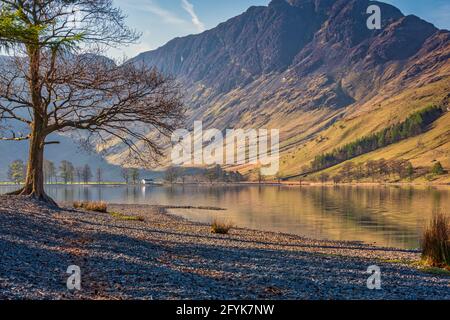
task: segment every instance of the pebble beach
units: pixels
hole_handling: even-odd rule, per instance
[[[212,234],[209,225],[188,221],[173,215],[166,208],[144,205],[109,205],[107,214],[73,209],[69,204],[61,204],[61,208],[52,208],[25,197],[0,196],[0,299],[72,300],[85,299],[131,300],[217,299],[236,300],[241,299],[312,300],[399,299],[403,300],[450,299],[450,275],[426,273],[413,264],[421,259],[418,251],[375,247],[359,243],[315,240],[292,235],[236,228],[227,235]],[[66,271],[70,265],[79,266],[81,271],[81,290],[68,290],[66,283],[69,276]],[[377,265],[381,271],[381,290],[367,289],[368,266]]]

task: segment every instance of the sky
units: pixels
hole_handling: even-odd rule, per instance
[[[271,0],[114,0],[115,5],[121,8],[128,17],[127,21],[128,25],[142,33],[140,43],[120,50],[111,50],[109,54],[117,58],[126,57],[130,58],[142,52],[155,49],[163,45],[173,38],[197,33],[213,28],[222,22],[242,13],[253,5],[267,5]],[[405,14],[414,14],[430,22],[443,29],[450,29],[450,0],[380,0],[394,5]]]
[[[128,16],[127,21],[127,25],[142,33],[141,40],[139,44],[131,46],[122,50],[111,50],[110,55],[120,58],[124,55],[130,58],[141,52],[158,48],[174,38],[194,34],[200,33],[205,30],[213,28],[220,23],[240,14],[247,10],[251,5],[267,5],[271,0],[114,0],[115,5],[121,8],[124,13]]]
[[[405,14],[414,14],[427,21],[433,23],[437,27],[441,29],[445,29],[450,30],[450,0],[381,0],[382,2],[389,3],[395,6],[401,10]]]
[[[127,25],[140,32],[142,36],[138,44],[119,49],[111,49],[107,55],[120,59],[131,58],[140,53],[158,48],[174,38],[198,33],[210,29],[227,20],[244,12],[251,6],[258,6],[267,5],[271,0],[113,0],[114,5],[121,8],[127,17]],[[393,5],[400,9],[404,14],[414,14],[432,23],[439,28],[450,30],[450,0],[379,0]],[[1,49],[0,54],[5,54]]]

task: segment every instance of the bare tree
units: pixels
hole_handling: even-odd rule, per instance
[[[319,179],[322,184],[326,183],[329,179],[330,178],[329,174],[325,173],[321,173],[319,176]]]
[[[137,184],[140,176],[139,170],[135,168],[134,168],[132,169],[131,170],[130,175],[131,181],[132,179],[133,184]]]
[[[218,177],[215,171],[213,170],[207,170],[205,174],[205,175],[211,185],[214,181],[217,181]],[[173,183],[173,181],[168,180],[171,183]],[[172,170],[170,169],[167,171],[169,172]],[[168,174],[166,172],[166,178]],[[176,179],[176,178],[177,177],[173,178]],[[167,180],[167,178],[165,179]]]
[[[353,171],[355,167],[353,162],[346,162],[342,167],[339,174],[343,177],[343,179],[349,182],[353,181],[352,180]]]
[[[160,138],[149,133],[154,132],[167,137],[179,124],[183,111],[178,88],[174,81],[163,76],[155,70],[131,63],[118,64],[109,59],[99,56],[106,49],[135,42],[140,36],[124,24],[125,17],[119,9],[114,7],[111,0],[48,0],[44,1],[0,0],[0,46],[7,50],[11,58],[0,67],[0,140],[20,141],[29,139],[29,154],[25,187],[14,194],[26,195],[57,205],[44,193],[43,158],[45,145],[57,143],[46,139],[53,132],[82,131],[81,140],[87,145],[95,145],[106,152],[119,141],[127,148],[130,159],[148,163],[161,154]],[[16,124],[20,123],[26,128],[18,130]]]
[[[77,178],[77,182],[80,184],[81,184],[83,175],[83,167],[76,167],[75,170],[75,174]]]
[[[179,175],[179,171],[178,168],[174,167],[168,167],[165,173],[165,180],[171,184],[173,184],[177,179]]]
[[[103,169],[100,167],[98,167],[96,171],[96,173],[97,183],[100,184],[103,182]]]
[[[338,184],[342,182],[342,177],[340,175],[336,175],[332,177],[334,184]]]
[[[264,180],[264,178],[262,174],[260,169],[259,168],[257,174],[258,181],[259,185],[260,183],[261,185]]]
[[[87,163],[83,168],[82,175],[84,184],[88,184],[93,175],[90,167]]]
[[[73,165],[70,161],[64,160],[63,160],[60,165],[59,170],[61,179],[63,180],[65,184],[72,183],[73,183],[74,179],[74,175],[75,169]]]
[[[44,173],[44,181],[47,183],[53,183],[55,180],[56,172],[56,168],[54,163],[53,162],[46,159],[44,159],[44,163],[43,167]]]
[[[122,176],[126,184],[128,185],[130,180],[130,170],[127,168],[122,168],[121,173]]]
[[[366,164],[367,176],[372,178],[372,181],[375,181],[375,176],[377,168],[377,164],[375,160],[369,160]]]
[[[282,176],[280,172],[278,172],[275,177],[277,181],[278,184],[282,184]]]

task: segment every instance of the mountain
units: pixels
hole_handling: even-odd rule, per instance
[[[103,169],[103,177],[104,181],[122,181],[121,172],[121,168],[107,163],[100,155],[82,150],[74,141],[67,137],[58,135],[52,135],[51,141],[58,141],[61,143],[55,146],[49,145],[46,149],[45,158],[49,159],[54,162],[57,167],[61,161],[66,160],[70,161],[77,167],[83,166],[88,163],[91,168],[94,175],[95,171],[99,167]],[[7,173],[9,164],[13,161],[20,159],[26,161],[28,154],[28,142],[18,142],[2,141],[0,144],[0,181],[7,181]]]
[[[281,128],[282,175],[294,175],[318,155],[404,120],[414,112],[432,104],[448,104],[450,88],[450,32],[436,27],[414,15],[405,16],[395,7],[381,2],[361,0],[274,0],[267,6],[251,7],[244,13],[200,34],[174,39],[158,49],[140,54],[130,61],[156,67],[163,72],[177,77],[185,89],[188,114],[187,128],[191,128],[193,120],[203,120],[204,127],[224,128]],[[450,115],[446,112],[425,134],[374,152],[368,158],[406,158],[418,166],[425,166],[440,160],[446,168],[450,168]],[[382,13],[382,30],[369,30],[366,25],[368,5],[379,5]],[[252,167],[239,167],[245,172],[252,171]]]
[[[186,128],[192,129],[193,121],[202,119],[204,128],[278,128],[281,134],[281,175],[295,176],[316,157],[401,122],[431,104],[447,107],[450,99],[450,32],[436,27],[414,15],[405,16],[395,7],[381,2],[362,0],[274,0],[267,6],[253,6],[242,14],[200,34],[174,39],[158,49],[140,54],[128,62],[154,66],[164,73],[176,77],[182,86],[188,111]],[[384,158],[389,159],[400,158],[410,160],[415,167],[427,167],[438,161],[450,170],[450,115],[447,111],[423,133],[351,159],[358,162]],[[49,157],[73,159],[77,162],[99,163],[103,161],[99,155],[82,155],[68,137],[62,137],[62,146],[49,148]],[[7,162],[19,157],[26,157],[27,144],[11,144],[1,142],[0,147],[0,181],[5,174]],[[369,30],[365,24],[369,16],[365,10],[372,4],[380,5],[382,16],[382,30]],[[112,152],[106,156],[106,162],[112,165],[120,165],[126,152],[120,144],[111,148]],[[232,168],[251,175],[257,171],[250,165]],[[340,164],[327,170],[333,173],[340,169]],[[117,179],[117,168],[110,166],[110,170]],[[440,181],[450,182],[448,175]]]

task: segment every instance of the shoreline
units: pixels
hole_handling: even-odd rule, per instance
[[[450,182],[446,183],[424,183],[426,182],[419,183],[397,182],[371,182],[349,183],[331,183],[309,182],[304,181],[301,185],[299,182],[284,182],[280,183],[274,182],[265,182],[261,183],[248,181],[250,182],[234,182],[236,183],[218,182],[211,183],[205,182],[179,183],[155,185],[133,184],[127,184],[118,182],[104,183],[91,183],[85,184],[81,183],[65,184],[45,184],[45,186],[91,186],[98,187],[102,186],[129,187],[159,187],[182,186],[211,186],[209,187],[218,186],[288,186],[297,187],[320,186],[328,187],[343,186],[352,186],[356,187],[365,186],[377,186],[381,187],[394,186],[427,187],[450,187]],[[4,182],[0,182],[0,187],[7,187],[22,186],[16,184]]]
[[[240,230],[255,233],[262,233],[270,235],[295,239],[299,239],[301,241],[309,242],[319,244],[321,243],[326,244],[334,243],[339,245],[354,246],[361,246],[366,247],[375,251],[384,251],[403,252],[415,254],[420,254],[420,249],[416,248],[412,249],[379,245],[367,243],[363,241],[351,240],[338,240],[314,238],[308,237],[293,233],[261,229],[257,229],[245,227],[233,227],[232,230]],[[197,224],[204,227],[210,227],[210,225],[206,223],[189,219],[169,210],[184,209],[210,210],[223,211],[228,210],[223,208],[208,208],[206,209],[202,207],[176,207],[160,205],[145,205],[149,208],[159,208],[167,210],[164,214],[174,219],[180,219],[182,222],[192,224]],[[128,205],[116,204],[111,204],[111,206],[118,207]]]
[[[376,247],[354,242],[315,240],[287,234],[238,228],[232,229],[229,235],[211,235],[209,225],[190,221],[159,208],[146,205],[109,205],[109,213],[103,214],[65,208],[55,210],[25,198],[0,196],[0,245],[3,255],[0,265],[0,298],[13,299],[181,299],[341,299],[450,299],[450,276],[425,273],[412,265],[420,259],[418,251]],[[69,293],[65,286],[68,265],[79,265],[83,275],[81,292]],[[382,272],[383,290],[370,290],[366,288],[367,268],[372,265],[379,265]],[[127,219],[131,217],[143,217],[142,221]]]

